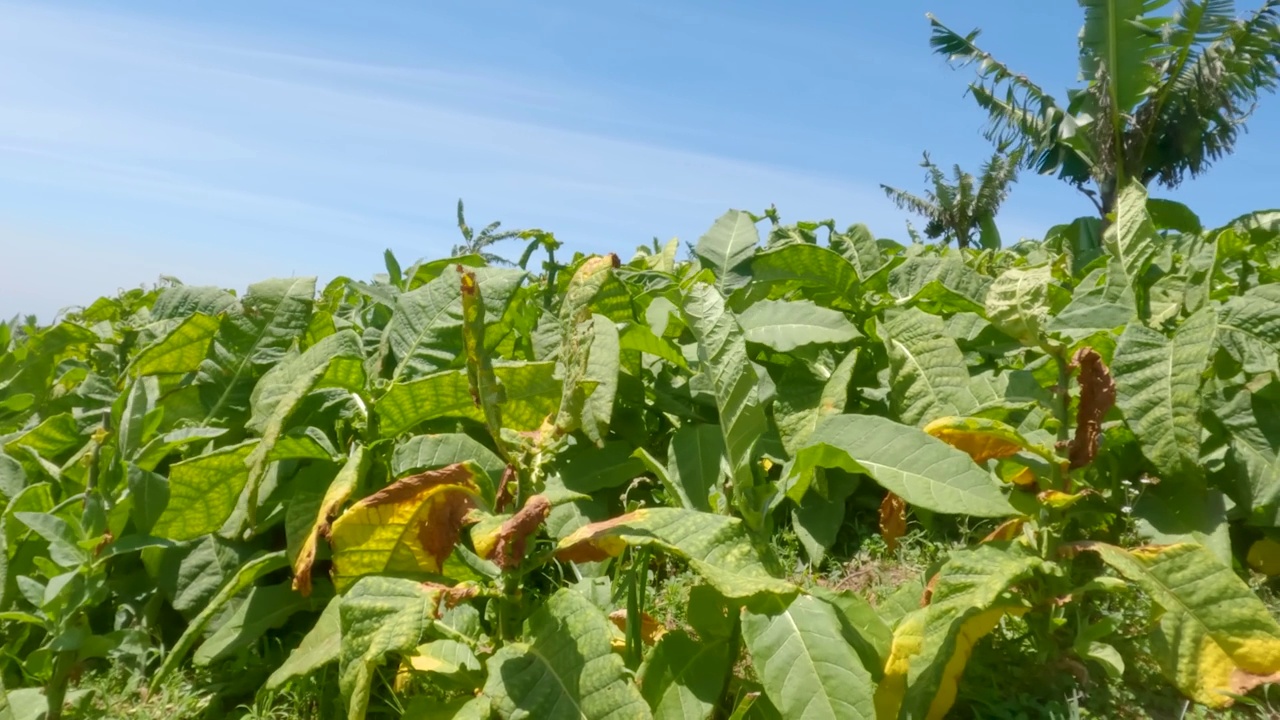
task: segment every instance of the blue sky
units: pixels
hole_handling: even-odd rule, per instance
[[[404,261],[444,254],[457,239],[453,205],[463,197],[473,226],[500,219],[507,226],[552,229],[572,251],[630,253],[653,237],[694,240],[728,207],[760,211],[775,202],[785,220],[835,218],[840,225],[865,221],[879,236],[904,237],[904,216],[881,195],[879,182],[921,190],[920,154],[974,169],[991,151],[980,133],[984,117],[963,94],[970,71],[953,71],[928,49],[928,10],[959,31],[982,26],[987,49],[1055,91],[1073,83],[1080,9],[1070,1],[985,0],[898,0],[884,3],[627,0],[608,2],[503,0],[358,2],[353,0],[191,3],[0,0],[0,318],[31,311],[48,320],[58,308],[171,275],[189,283],[241,288],[258,279],[296,274],[368,276],[381,270],[381,250],[390,247]],[[1255,209],[1275,206],[1275,138],[1280,131],[1280,98],[1265,98],[1237,152],[1204,178],[1166,195],[1189,202],[1211,224]],[[1055,180],[1025,173],[999,220],[1005,237],[1038,236],[1049,226],[1092,211],[1086,199]]]

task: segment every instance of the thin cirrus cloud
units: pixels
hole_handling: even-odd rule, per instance
[[[590,128],[609,112],[609,99],[551,81],[532,83],[516,76],[394,66],[299,53],[294,44],[90,11],[0,4],[0,65],[17,70],[0,75],[0,236],[7,260],[0,268],[0,316],[33,311],[47,320],[57,308],[170,274],[189,282],[241,287],[264,277],[293,274],[365,276],[379,269],[381,250],[390,246],[403,260],[446,252],[457,237],[452,211],[457,197],[467,199],[472,224],[493,220],[553,230],[573,250],[626,253],[656,235],[692,240],[729,206],[760,210],[775,202],[789,218],[855,219],[892,233],[902,221],[873,184],[606,134]]]

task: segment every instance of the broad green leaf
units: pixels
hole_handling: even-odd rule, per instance
[[[830,239],[830,247],[853,265],[860,279],[866,281],[883,266],[885,261],[884,254],[870,229],[863,225],[859,224],[848,227],[844,233],[833,233]]]
[[[812,487],[802,496],[792,511],[792,526],[805,551],[811,565],[818,566],[822,563],[827,549],[834,545],[845,519],[847,498],[858,488],[857,479],[846,476],[827,478],[825,495]]]
[[[1143,277],[1156,252],[1158,237],[1146,210],[1147,191],[1140,183],[1132,182],[1121,189],[1116,200],[1116,221],[1109,226],[1104,234],[1104,243],[1108,254],[1117,261],[1112,272],[1122,272],[1127,285],[1139,299],[1144,296],[1144,285]],[[1147,311],[1139,305],[1140,317]]]
[[[750,495],[756,484],[752,466],[753,452],[757,439],[766,432],[767,420],[760,403],[758,393],[759,378],[749,362],[741,329],[725,307],[723,296],[709,285],[697,283],[684,298],[683,314],[697,341],[698,369],[710,379],[713,387],[734,493],[735,504],[753,526],[762,522],[756,498]]]
[[[250,557],[250,550],[242,545],[233,544],[214,535],[205,535],[196,541],[161,550],[144,551],[143,560],[147,565],[148,574],[176,610],[186,618],[193,618],[201,612]]]
[[[412,698],[400,720],[490,720],[492,713],[491,701],[486,696],[460,697],[444,702],[427,695],[419,695]]]
[[[149,438],[145,437],[151,429],[148,419],[155,417],[154,412],[160,392],[159,384],[155,378],[143,377],[135,380],[124,394],[126,401],[117,424],[117,446],[122,457],[131,458]]]
[[[960,677],[976,642],[992,630],[1005,614],[1020,614],[1027,609],[1007,592],[1044,565],[1041,559],[1017,546],[1003,547],[987,543],[975,549],[955,552],[940,568],[932,584],[932,594],[929,604],[908,614],[897,623],[883,677],[875,692],[876,718],[892,720],[940,720],[946,717],[955,700]]]
[[[802,243],[787,245],[757,253],[751,261],[751,274],[756,282],[783,283],[808,289],[819,295],[829,293],[844,300],[846,304],[852,303],[859,283],[859,273],[856,265],[834,250],[816,245]]]
[[[892,644],[893,633],[890,627],[891,623],[887,618],[882,618],[880,609],[871,605],[864,597],[852,591],[835,591],[822,586],[816,586],[806,591],[833,607],[841,624],[845,640],[849,642],[874,680],[879,681]]]
[[[170,454],[191,444],[211,441],[225,434],[228,430],[221,428],[190,427],[167,432],[152,439],[136,454],[130,463],[146,470],[155,470]]]
[[[735,518],[690,510],[667,508],[644,508],[615,518],[582,527],[558,543],[556,552],[559,558],[577,562],[601,560],[619,555],[628,546],[652,547],[687,561],[691,567],[727,598],[744,599],[763,594],[787,595],[795,592],[795,587],[771,574],[752,544],[745,525]]]
[[[791,478],[801,478],[800,490],[808,486],[808,479],[818,467],[839,468],[850,472],[867,474],[879,484],[913,505],[942,513],[992,517],[1012,515],[1017,513],[991,476],[976,465],[968,455],[918,430],[881,417],[857,415],[837,415],[823,419],[807,443],[796,455],[788,473]]]
[[[474,478],[479,469],[468,463],[459,464],[403,478],[354,504],[331,525],[330,534],[333,551],[333,578],[339,592],[344,592],[359,578],[372,574],[439,574],[457,542],[466,516],[475,506],[480,494]]]
[[[1222,306],[1220,311],[1218,340],[1221,346],[1243,364],[1246,371],[1252,373],[1272,372],[1277,366],[1276,356],[1280,351],[1280,285],[1263,285],[1251,289],[1243,295],[1229,298]]]
[[[389,653],[410,654],[433,622],[440,599],[440,590],[427,588],[419,582],[385,577],[367,577],[360,580],[340,599],[339,608],[341,647],[339,659],[339,684],[343,695],[348,701],[348,720],[363,720],[366,715],[375,670]]]
[[[1052,269],[1048,264],[1033,268],[1010,268],[997,277],[990,287],[985,302],[986,318],[996,327],[1006,334],[1016,339],[1024,345],[1034,347],[1038,345],[1051,309],[1050,289],[1053,281]]]
[[[719,638],[706,638],[698,642],[681,629],[665,633],[645,660],[638,673],[638,679],[641,695],[652,710],[654,717],[663,720],[708,720],[720,701],[733,665],[728,642]]]
[[[304,676],[331,662],[337,662],[341,648],[341,631],[339,614],[342,596],[335,596],[328,603],[313,627],[279,667],[270,675],[265,684],[265,689],[274,690],[292,679]]]
[[[668,339],[655,334],[651,328],[645,325],[632,323],[619,333],[619,347],[621,351],[639,351],[662,359],[667,362],[687,369],[688,365],[686,360],[677,347]]]
[[[792,454],[802,446],[822,418],[843,412],[849,395],[849,388],[860,353],[856,350],[847,354],[823,379],[821,375],[807,379],[804,383],[786,384],[785,391],[776,398],[773,407],[773,415],[785,449]]]
[[[726,295],[750,281],[750,264],[759,243],[758,229],[748,213],[732,209],[717,220],[710,230],[700,238],[693,252],[705,268],[711,269],[716,278],[716,289]]]
[[[474,401],[479,407],[490,436],[494,438],[505,455],[501,438],[503,390],[494,373],[492,359],[485,343],[485,309],[477,278],[474,272],[464,270],[460,265],[457,269],[460,276],[463,320],[462,340],[470,390]]]
[[[80,433],[79,425],[71,413],[63,413],[47,418],[37,425],[5,443],[4,450],[11,456],[17,454],[19,448],[26,447],[38,453],[40,457],[50,459],[59,457],[68,451],[81,445],[84,440]]]
[[[467,435],[459,433],[414,436],[397,445],[391,456],[390,466],[393,477],[401,477],[466,461],[474,462],[484,472],[488,479],[487,483],[477,478],[478,483],[489,501],[506,468],[506,464],[489,448]]]
[[[633,456],[631,445],[623,441],[610,441],[599,447],[587,444],[573,445],[558,453],[549,470],[559,477],[565,489],[576,493],[591,494],[603,489],[614,488],[628,484],[644,472],[643,463]]]
[[[152,530],[153,535],[173,540],[190,540],[219,530],[235,510],[237,500],[249,479],[248,458],[258,445],[258,441],[254,440],[227,447],[172,465],[169,474],[169,499],[166,507],[156,520]]]
[[[921,426],[939,417],[968,414],[977,405],[969,388],[970,381],[964,357],[955,341],[944,333],[942,318],[914,309],[890,314],[880,328],[888,356],[890,381],[889,396],[892,410],[904,424]]]
[[[47,512],[13,512],[13,517],[25,525],[42,538],[49,543],[50,559],[60,567],[69,569],[76,568],[88,561],[89,557],[88,551],[81,547],[80,543],[85,540],[83,533],[58,516]]]
[[[312,390],[323,387],[339,387],[354,391],[362,390],[365,382],[362,349],[359,336],[353,330],[343,330],[322,339],[302,354],[288,359],[267,371],[255,386],[251,395],[252,415],[246,423],[246,427],[265,436],[269,434],[273,422],[283,423],[303,397]],[[278,438],[280,429],[273,434]]]
[[[1240,491],[1236,495],[1249,503],[1245,509],[1251,523],[1266,526],[1280,526],[1280,404],[1269,394],[1242,391],[1230,402],[1213,409],[1213,413],[1220,421],[1228,434],[1232,458],[1238,471]]]
[[[1201,544],[1209,550],[1217,560],[1228,566],[1232,564],[1232,550],[1228,528],[1225,495],[1216,488],[1204,488],[1197,483],[1172,481],[1148,487],[1132,508],[1138,535],[1153,544],[1168,545],[1188,542]]]
[[[1130,324],[1120,337],[1111,366],[1117,385],[1117,403],[1147,456],[1160,472],[1170,476],[1185,472],[1196,472],[1199,466],[1200,412],[1200,380],[1215,342],[1216,318],[1212,308],[1205,308],[1188,318],[1171,339],[1138,323]]]
[[[216,316],[222,313],[232,311],[238,305],[235,297],[223,289],[210,286],[183,286],[165,288],[156,300],[151,312],[153,319],[160,320],[183,319],[198,313],[210,316]]]
[[[374,406],[381,419],[380,430],[384,437],[394,436],[428,420],[441,417],[467,418],[482,422],[483,415],[471,396],[467,376],[464,370],[448,370],[404,384],[394,384]],[[527,431],[537,429],[547,417],[556,413],[561,397],[560,381],[554,376],[555,362],[519,362],[495,365],[495,373],[504,388],[505,400],[503,411],[504,424],[511,429]]]
[[[327,488],[318,506],[312,523],[305,535],[294,559],[292,588],[305,597],[310,594],[312,585],[311,574],[317,551],[317,546],[320,537],[329,537],[333,520],[365,474],[371,457],[366,454],[364,447],[357,443],[353,447],[347,460]]]
[[[860,336],[855,326],[840,312],[818,306],[808,301],[762,300],[751,305],[737,316],[745,338],[749,342],[763,345],[779,352],[791,352],[800,347],[812,344],[839,344],[848,342]]]
[[[241,311],[229,311],[224,314],[207,356],[200,366],[196,382],[200,385],[207,410],[204,424],[238,415],[248,409],[248,397],[257,376],[267,368],[283,360],[292,344],[307,331],[315,293],[315,277],[266,280],[250,286],[242,302]]]
[[[255,587],[250,589],[243,601],[216,630],[212,635],[205,639],[193,656],[193,663],[197,666],[206,666],[256,642],[268,631],[282,626],[296,613],[316,609],[329,598],[318,595],[303,597],[294,592],[289,583]]]
[[[843,720],[847,718],[875,719],[872,678],[849,643],[843,639],[840,622],[832,606],[809,595],[799,595],[788,603],[780,600],[770,602],[760,611],[745,610],[742,619],[742,637],[751,655],[754,668],[771,702],[787,718]]]
[[[150,686],[152,693],[156,692],[170,674],[174,672],[204,632],[209,622],[222,611],[225,605],[233,598],[246,590],[262,577],[281,568],[287,567],[288,561],[285,552],[281,551],[261,556],[243,565],[239,570],[218,592],[192,621],[167,655],[158,671],[152,676]]]
[[[714,511],[710,499],[711,491],[718,487],[724,474],[725,452],[724,438],[720,427],[716,425],[696,424],[685,424],[675,431],[669,445],[667,470],[675,491],[680,497],[683,507],[708,512]]]
[[[620,348],[617,327],[610,319],[601,315],[594,315],[591,320],[592,338],[589,351],[584,381],[593,385],[594,389],[587,395],[582,409],[581,426],[587,437],[598,444],[603,443],[609,429],[618,388],[620,367]]]
[[[888,289],[899,305],[923,302],[935,302],[958,311],[983,312],[987,294],[992,281],[953,257],[916,256],[891,269],[889,273]]]
[[[1198,216],[1187,206],[1178,202],[1161,198],[1149,198],[1147,202],[1147,210],[1154,226],[1161,230],[1172,230],[1182,233],[1196,235],[1201,233],[1204,229]]]
[[[1100,543],[1080,543],[1076,548],[1097,552],[1106,563],[1143,590],[1164,610],[1153,639],[1158,660],[1170,680],[1192,699],[1211,707],[1225,707],[1234,701],[1227,693],[1243,693],[1280,672],[1280,626],[1264,605],[1228,565],[1221,564],[1203,545],[1181,544],[1128,550]]]
[[[610,625],[604,614],[580,593],[565,588],[551,596],[527,621],[526,641],[507,644],[487,661],[489,679],[483,692],[492,702],[500,717],[513,719],[528,718],[539,720],[581,720],[587,718],[651,718],[652,714],[635,686],[626,675],[622,658],[612,651]]]
[[[1118,265],[1119,261],[1112,257],[1108,269],[1095,271],[1078,284],[1070,302],[1050,319],[1046,326],[1048,331],[1073,340],[1079,340],[1101,332],[1110,333],[1132,322],[1137,322],[1137,308],[1132,288],[1126,283],[1123,269]]]
[[[387,329],[388,339],[396,364],[391,379],[394,383],[402,384],[428,376],[441,370],[460,366],[460,352],[463,346],[463,305],[460,275],[454,270],[442,274],[416,290],[401,294],[396,298],[394,316]],[[474,272],[483,298],[486,315],[501,319],[526,275],[523,271],[510,269],[476,268]]]
[[[17,496],[27,484],[27,477],[26,472],[19,461],[5,454],[0,453],[0,493],[6,499],[11,499]]]
[[[221,324],[217,317],[197,312],[189,316],[164,337],[144,348],[130,363],[129,372],[136,376],[159,374],[183,374],[197,371],[208,353],[209,347]]]

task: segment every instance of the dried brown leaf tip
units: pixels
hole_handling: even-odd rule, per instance
[[[645,645],[652,646],[667,632],[667,628],[647,613],[640,612],[641,638]],[[627,617],[628,613],[624,608],[610,613],[609,618],[614,625],[621,631],[626,632]]]
[[[518,481],[515,468],[511,465],[507,465],[502,476],[496,493],[494,509],[496,512],[500,513],[514,501],[513,492],[513,488]]]
[[[447,608],[452,608],[464,601],[475,597],[478,593],[478,587],[470,584],[461,584],[453,586],[448,586],[438,583],[424,581],[423,586],[431,590],[439,591],[439,598]]]
[[[1071,469],[1081,468],[1091,463],[1096,456],[1100,441],[1102,420],[1114,405],[1116,398],[1116,388],[1113,378],[1101,357],[1093,348],[1085,347],[1078,350],[1072,358],[1070,366],[1072,370],[1079,370],[1078,381],[1080,388],[1080,397],[1075,435],[1069,446],[1068,455]]]
[[[551,511],[551,505],[545,496],[537,495],[530,498],[523,508],[500,526],[494,550],[494,562],[504,571],[515,569],[519,566],[525,555],[527,538],[537,531]]]
[[[882,502],[879,513],[879,522],[882,537],[885,541],[887,550],[891,553],[895,551],[899,540],[906,532],[906,504],[903,499],[892,493],[888,493]]]

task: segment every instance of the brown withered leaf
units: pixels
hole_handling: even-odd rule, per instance
[[[325,491],[313,525],[304,539],[294,560],[292,588],[305,597],[310,595],[312,587],[312,570],[316,557],[318,541],[322,538],[329,541],[331,533],[331,523],[360,480],[366,467],[366,453],[362,446],[355,445],[347,462]]]
[[[667,628],[647,613],[641,612],[641,641],[646,645],[652,646],[667,632]],[[625,633],[627,621],[627,612],[624,608],[609,614],[609,618],[616,627]]]
[[[1079,370],[1078,381],[1080,388],[1080,398],[1075,435],[1070,444],[1068,454],[1071,469],[1081,468],[1091,463],[1097,454],[1100,441],[1102,420],[1116,402],[1116,388],[1113,378],[1101,357],[1093,348],[1083,347],[1076,352],[1071,361],[1070,368]]]
[[[1018,517],[1005,521],[983,538],[982,542],[990,542],[1009,541],[1015,538],[1021,531],[1026,522],[1026,518]]]
[[[506,465],[496,493],[494,511],[500,513],[514,501],[513,487],[518,481],[515,469],[513,465]]]
[[[879,516],[880,531],[888,552],[893,553],[897,548],[899,538],[905,535],[907,526],[906,517],[906,503],[902,498],[892,493],[887,493],[880,507]]]
[[[462,529],[469,521],[479,495],[472,465],[459,463],[450,466],[403,478],[356,503],[333,523],[330,534],[333,548],[334,580],[341,592],[362,575],[372,574],[415,573],[439,573],[457,543]]]
[[[439,599],[448,608],[456,607],[460,603],[476,596],[479,590],[477,586],[469,584],[461,584],[453,586],[449,586],[433,582],[424,582],[423,586],[429,589],[440,591]]]
[[[551,504],[544,495],[535,495],[516,513],[500,526],[493,552],[492,560],[504,571],[516,569],[525,557],[527,538],[536,532],[546,519],[551,510]]]

